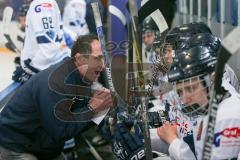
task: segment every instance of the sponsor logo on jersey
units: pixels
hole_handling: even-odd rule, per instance
[[[43,4],[36,5],[35,8],[35,12],[37,13],[42,11],[42,9],[51,9],[52,8],[52,4],[50,3],[41,3]]]
[[[234,128],[227,128],[220,132],[214,134],[214,145],[217,147],[221,146],[220,145],[220,144],[226,146],[234,146],[239,145],[240,147],[240,128],[236,127]]]
[[[176,117],[176,125],[178,126],[180,134],[183,136],[185,136],[189,135],[191,131],[189,122],[182,119],[184,118],[177,116]]]

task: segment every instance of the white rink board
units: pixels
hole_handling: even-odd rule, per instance
[[[0,91],[1,91],[9,85],[12,81],[11,79],[13,72],[15,69],[14,59],[16,55],[13,53],[6,53],[0,52]]]

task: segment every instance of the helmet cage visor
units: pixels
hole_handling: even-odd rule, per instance
[[[193,77],[182,80],[174,83],[173,87],[176,92],[180,98],[181,105],[179,109],[180,109],[181,112],[189,117],[196,117],[204,115],[207,113],[207,110],[209,98],[209,89],[211,86],[210,80],[210,76],[208,75],[199,75]]]

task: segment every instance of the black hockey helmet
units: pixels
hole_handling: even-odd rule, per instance
[[[26,16],[27,12],[29,8],[29,4],[22,4],[19,9],[18,12],[18,16]]]
[[[149,16],[150,17],[145,18],[142,25],[142,34],[144,34],[148,32],[154,32],[155,33],[158,29],[158,28],[153,19]]]
[[[210,33],[210,34],[212,33],[210,29],[205,23],[201,22],[194,22],[192,23],[184,24],[180,26],[178,26],[174,28],[168,32],[168,35],[180,34],[191,35],[201,33]]]
[[[190,38],[186,41],[185,42],[186,45],[179,50],[178,49],[175,53],[174,63],[172,65],[168,75],[170,83],[171,82],[179,81],[181,80],[202,74],[205,74],[213,72],[215,66],[217,55],[218,50],[220,46],[220,39],[215,36],[211,34],[207,33],[198,33],[200,34],[196,34]]]
[[[164,44],[172,45],[175,51],[176,50],[181,50],[186,44],[185,42],[190,38],[195,35],[201,33],[207,33],[212,34],[212,33],[209,27],[205,24],[201,22],[195,22],[193,23],[185,24],[174,28],[168,32],[164,40]]]
[[[194,117],[204,115],[208,112],[206,107],[208,104],[208,99],[209,88],[211,85],[211,75],[214,70],[217,58],[217,54],[220,47],[220,40],[215,36],[209,33],[200,33],[194,35],[185,42],[186,45],[179,50],[176,50],[175,55],[174,61],[168,73],[168,80],[174,84],[176,91],[179,95],[181,100],[180,110],[186,115],[190,117]],[[202,85],[204,90],[205,90],[206,96],[202,95],[196,101],[190,103],[185,101],[184,99],[188,99],[184,91],[183,93],[184,88],[193,95],[200,93],[201,90],[194,89],[197,83],[199,83],[200,81]],[[204,103],[200,100],[206,97]]]
[[[196,22],[194,23],[184,24],[180,26],[178,26],[169,31],[163,39],[162,41],[159,41],[155,50],[160,56],[162,62],[167,66],[168,66],[171,61],[170,54],[173,59],[177,53],[182,50],[186,50],[193,46],[194,45],[199,45],[201,42],[203,46],[204,43],[208,43],[208,39],[209,37],[203,35],[206,34],[211,35],[211,31],[207,25],[201,22]],[[169,61],[165,63],[166,59]]]

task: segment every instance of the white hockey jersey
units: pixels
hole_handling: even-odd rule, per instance
[[[227,159],[240,159],[240,106],[239,108],[240,100],[240,94],[236,92],[235,88],[230,85],[229,81],[223,80],[223,85],[226,90],[228,90],[231,95],[230,97],[223,100],[219,105],[216,122],[214,138],[214,142],[212,152],[212,160]],[[207,117],[202,118],[204,119],[199,118],[195,127],[193,127],[193,137],[194,141],[195,155],[188,145],[183,139],[175,139],[170,145],[168,150],[170,155],[172,159],[180,160],[187,159],[196,159],[200,160],[202,156],[202,153],[206,131]],[[201,126],[201,121],[202,123],[202,129]]]
[[[157,59],[157,57],[156,52],[152,49],[148,50],[150,51],[146,50],[146,47],[143,43],[143,45],[142,54],[143,52],[142,56],[143,62],[148,63],[155,63]]]
[[[85,0],[69,0],[65,7],[64,6],[63,21],[64,27],[69,29],[76,33],[78,36],[83,35],[85,35],[89,33],[88,25],[87,24],[85,19],[86,15],[86,4]]]
[[[21,57],[21,64],[24,69],[31,72],[32,68],[39,70],[42,70],[47,68],[51,65],[56,63],[68,56],[70,56],[70,51],[66,45],[63,32],[63,27],[59,8],[55,0],[34,0],[30,5],[30,7],[27,13],[26,20],[26,33],[23,51],[22,50]]]
[[[159,101],[159,104],[154,105],[154,111],[162,110],[162,109],[166,111],[168,114],[169,121],[172,121],[177,123],[178,127],[178,135],[181,139],[182,138],[190,134],[192,129],[192,123],[190,119],[176,108],[181,104],[179,103],[181,103],[178,95],[175,90],[172,90],[160,96],[160,98],[156,100]],[[152,150],[155,151],[163,153],[168,154],[168,150],[169,146],[168,144],[161,140],[157,134],[157,129],[153,128],[155,129],[150,129],[150,133]],[[167,75],[164,75],[160,74],[159,79],[159,81],[163,81],[167,82],[169,80],[168,79]],[[166,104],[162,104],[165,102],[169,102],[169,106],[167,108]],[[162,85],[160,84],[159,84],[160,86]]]
[[[235,88],[238,93],[240,93],[240,86],[239,81],[235,73],[231,67],[227,64],[225,66],[225,71],[223,75],[223,78],[229,81],[230,84]]]

